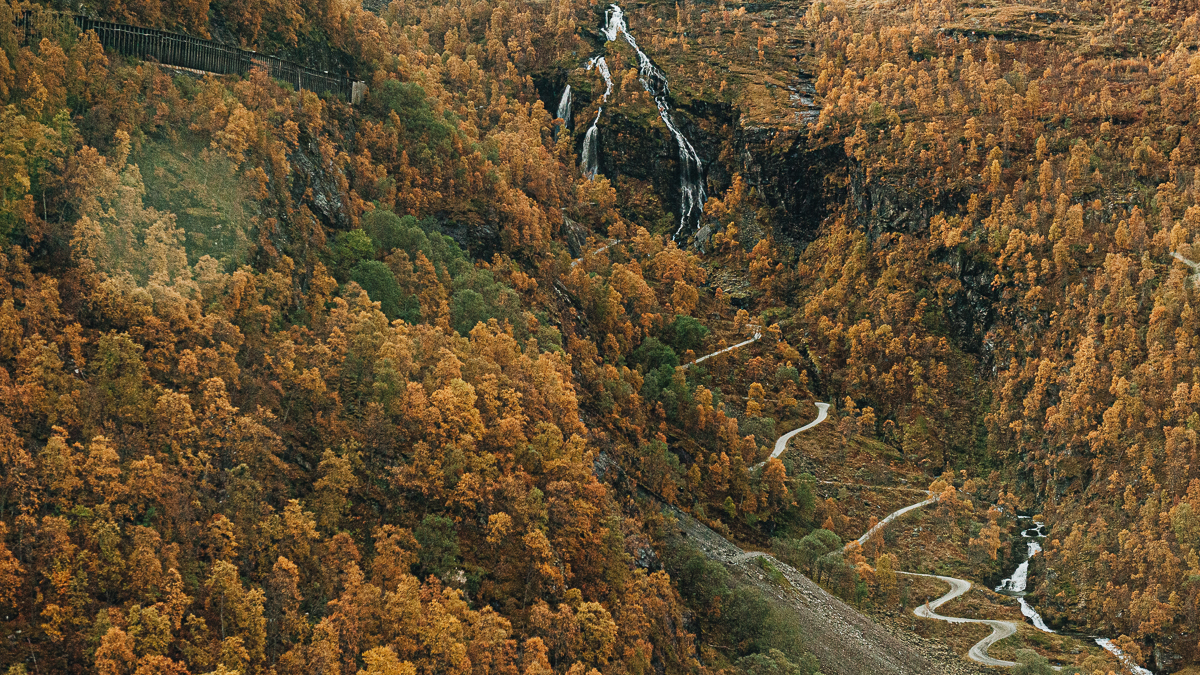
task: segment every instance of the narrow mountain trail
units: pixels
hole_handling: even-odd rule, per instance
[[[1171,256],[1178,261],[1190,267],[1195,273],[1191,275],[1192,282],[1200,284],[1200,264],[1189,259],[1177,252],[1172,252]]]
[[[827,417],[830,403],[816,402],[815,404],[818,410],[818,415],[816,419],[805,425],[779,437],[775,443],[773,451],[768,459],[753,466],[749,469],[751,471],[765,465],[769,459],[781,456],[786,449],[788,443],[793,437],[802,432],[812,428],[824,421]],[[758,336],[756,333],[756,340]]]
[[[683,365],[682,367],[686,368],[700,363],[708,359],[721,354],[729,352],[742,347],[747,346],[761,339],[762,335],[761,330],[756,330],[754,336],[750,339],[700,357],[693,361]],[[812,424],[814,425],[822,419],[824,419],[824,412],[822,409],[822,417]],[[823,405],[828,409],[828,404],[816,404],[819,406]]]
[[[926,492],[931,496],[929,498],[921,502],[910,505],[900,509],[886,516],[854,542],[847,543],[847,547],[852,543],[857,543],[860,547],[864,546],[870,538],[888,524],[907,513],[935,502],[940,499],[940,495],[936,495],[930,492]]]
[[[585,253],[585,255],[597,255],[617,244],[621,243],[622,240],[618,239],[610,239],[605,244],[605,245],[593,251]],[[576,267],[584,261],[584,256],[574,259],[571,264],[572,268]]]
[[[914,609],[914,614],[919,617],[943,621],[956,624],[975,623],[987,625],[992,628],[992,633],[972,646],[968,652],[968,658],[984,665],[1000,667],[1015,667],[1018,663],[996,659],[989,656],[988,651],[992,645],[1015,634],[1017,630],[1017,623],[1005,620],[975,619],[940,615],[936,610],[941,606],[967,593],[973,584],[969,581],[952,577],[905,572],[896,573],[911,576],[933,578],[938,579],[950,585],[950,590],[939,598]]]

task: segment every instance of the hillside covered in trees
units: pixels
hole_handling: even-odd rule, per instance
[[[0,663],[8,673],[458,675],[816,674],[822,668],[788,613],[697,552],[661,508],[673,504],[744,547],[769,551],[859,607],[884,617],[920,603],[892,571],[953,571],[994,583],[1019,559],[1017,512],[1042,515],[1046,550],[1032,559],[1031,600],[1054,628],[1114,637],[1129,656],[1162,673],[1200,664],[1200,327],[1195,260],[1200,259],[1200,7],[1185,2],[1105,0],[1012,4],[903,1],[876,4],[651,2],[625,7],[620,31],[611,8],[578,0],[245,1],[0,2],[0,627]],[[261,72],[221,77],[120,56],[71,24],[66,12],[185,33],[280,56],[368,83],[361,105],[296,89]],[[941,498],[919,530],[911,520],[863,548],[841,549],[889,512],[920,497],[927,485]],[[1118,672],[1116,661],[1065,643],[1029,641],[1025,646],[1088,673]],[[835,405],[823,428],[766,462],[777,436],[815,418],[815,400]],[[42,29],[32,38],[14,28],[25,11]],[[695,196],[708,197],[698,222],[686,215]]]

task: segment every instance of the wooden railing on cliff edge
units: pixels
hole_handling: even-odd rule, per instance
[[[129,57],[155,61],[163,65],[218,74],[235,74],[245,76],[256,66],[265,69],[270,77],[290,84],[298,90],[308,90],[320,94],[340,97],[354,105],[361,103],[365,92],[365,83],[314,69],[289,61],[212,41],[171,32],[93,19],[77,15],[45,12],[42,16],[71,20],[81,32],[94,31],[103,47]],[[26,11],[16,17],[16,26],[22,41],[27,42],[42,35],[47,27],[33,17],[33,12]]]

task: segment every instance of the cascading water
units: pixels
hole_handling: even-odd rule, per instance
[[[1128,670],[1136,675],[1155,675],[1149,670],[1139,666],[1108,638],[1095,638],[1096,644],[1113,654]]]
[[[606,84],[606,89],[601,98],[601,105],[598,109],[595,119],[585,135],[581,156],[581,162],[584,175],[593,180],[599,171],[597,147],[598,132],[597,126],[603,111],[603,105],[612,91],[613,85],[610,72],[605,59],[602,55],[589,59],[585,71],[590,72],[593,67],[597,68]]]
[[[562,129],[566,129],[570,126],[571,122],[572,90],[569,84],[565,88],[559,101],[556,113],[557,118],[563,120]]]
[[[1023,595],[1027,588],[1029,563],[1031,558],[1043,550],[1036,538],[1045,537],[1041,531],[1042,523],[1036,523],[1034,527],[1024,531],[1021,535],[1029,539],[1025,559],[1014,571],[1011,577],[1002,580],[996,591]],[[1035,627],[1042,631],[1051,633],[1055,632],[1047,626],[1040,615],[1025,599],[1022,595],[1017,596],[1023,615],[1031,620]]]
[[[1022,536],[1027,539],[1027,552],[1025,558],[1008,578],[1002,580],[994,590],[1016,596],[1024,616],[1030,619],[1034,626],[1043,632],[1052,633],[1057,632],[1048,627],[1040,615],[1026,600],[1024,596],[1027,588],[1029,563],[1032,557],[1043,550],[1038,540],[1045,538],[1043,523],[1034,523],[1034,527],[1022,531]],[[1137,665],[1109,639],[1096,637],[1095,643],[1116,656],[1125,668],[1136,675],[1154,675],[1151,671]]]
[[[621,8],[613,3],[606,12],[606,21],[602,32],[608,41],[614,41],[621,35],[635,52],[639,69],[639,79],[646,91],[654,98],[661,118],[677,143],[680,161],[680,181],[681,187],[680,224],[672,238],[678,237],[685,226],[698,224],[706,197],[703,179],[703,165],[691,142],[676,127],[668,102],[669,84],[665,75],[639,48],[636,41],[630,33]],[[585,151],[588,146],[585,136]]]

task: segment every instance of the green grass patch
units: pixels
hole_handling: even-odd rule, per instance
[[[157,210],[174,214],[178,226],[185,234],[185,247],[189,264],[195,264],[203,255],[211,255],[228,271],[248,262],[253,247],[252,236],[257,210],[247,182],[232,162],[221,153],[212,151],[202,145],[183,142],[171,143],[155,141],[146,143],[132,159],[139,167],[146,189],[143,203]]]

